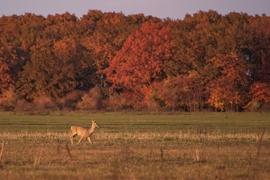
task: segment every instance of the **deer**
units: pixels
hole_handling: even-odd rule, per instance
[[[71,126],[71,131],[70,138],[72,146],[73,144],[73,137],[74,139],[77,135],[81,137],[80,138],[78,142],[76,143],[79,144],[80,142],[83,138],[87,138],[90,144],[93,145],[92,140],[91,142],[91,138],[90,138],[93,133],[95,129],[95,128],[99,128],[101,126],[94,120],[92,120],[92,125],[90,129],[79,126]]]

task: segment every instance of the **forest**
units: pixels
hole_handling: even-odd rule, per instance
[[[94,111],[98,110],[115,111],[127,110],[146,111],[181,111],[188,112],[211,111],[225,112],[254,111],[270,111],[270,17],[263,14],[252,16],[244,13],[232,12],[223,16],[212,9],[206,12],[200,11],[192,15],[188,14],[182,19],[162,19],[142,14],[125,15],[121,13],[111,12],[103,12],[99,10],[90,10],[80,18],[69,13],[50,15],[46,17],[29,13],[23,15],[1,16],[0,21],[0,111],[36,111],[40,110],[53,111]]]

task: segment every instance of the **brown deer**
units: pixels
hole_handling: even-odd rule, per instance
[[[73,145],[73,137],[74,139],[77,135],[81,137],[80,138],[78,142],[77,143],[78,145],[83,138],[87,138],[91,145],[93,144],[91,140],[91,138],[90,138],[96,127],[98,128],[100,127],[96,122],[95,120],[92,120],[92,125],[90,129],[79,126],[71,126],[71,131],[72,131],[70,135],[71,144]]]

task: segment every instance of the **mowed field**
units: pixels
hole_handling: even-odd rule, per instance
[[[257,180],[270,179],[270,114],[250,113],[233,113],[161,114],[107,113],[81,114],[29,115],[6,113],[0,113],[0,179],[6,180],[21,179],[61,179],[65,180],[104,179],[189,179],[248,179]],[[101,127],[95,131],[92,137],[93,146],[85,138],[77,145],[71,145],[69,138],[70,129],[71,125],[91,126],[91,119],[95,119]],[[78,141],[80,137],[76,137],[74,141]]]

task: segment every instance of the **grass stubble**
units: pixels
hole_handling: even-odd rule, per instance
[[[0,175],[1,179],[11,180],[16,179],[125,179],[270,179],[270,135],[266,128],[257,131],[223,132],[221,129],[209,131],[206,124],[199,123],[188,131],[180,131],[176,132],[164,131],[131,131],[125,130],[120,132],[114,131],[98,130],[93,134],[93,146],[91,146],[87,140],[83,140],[79,145],[70,145],[68,130],[66,133],[50,131],[42,132],[6,132],[0,133],[1,146],[0,153]]]

